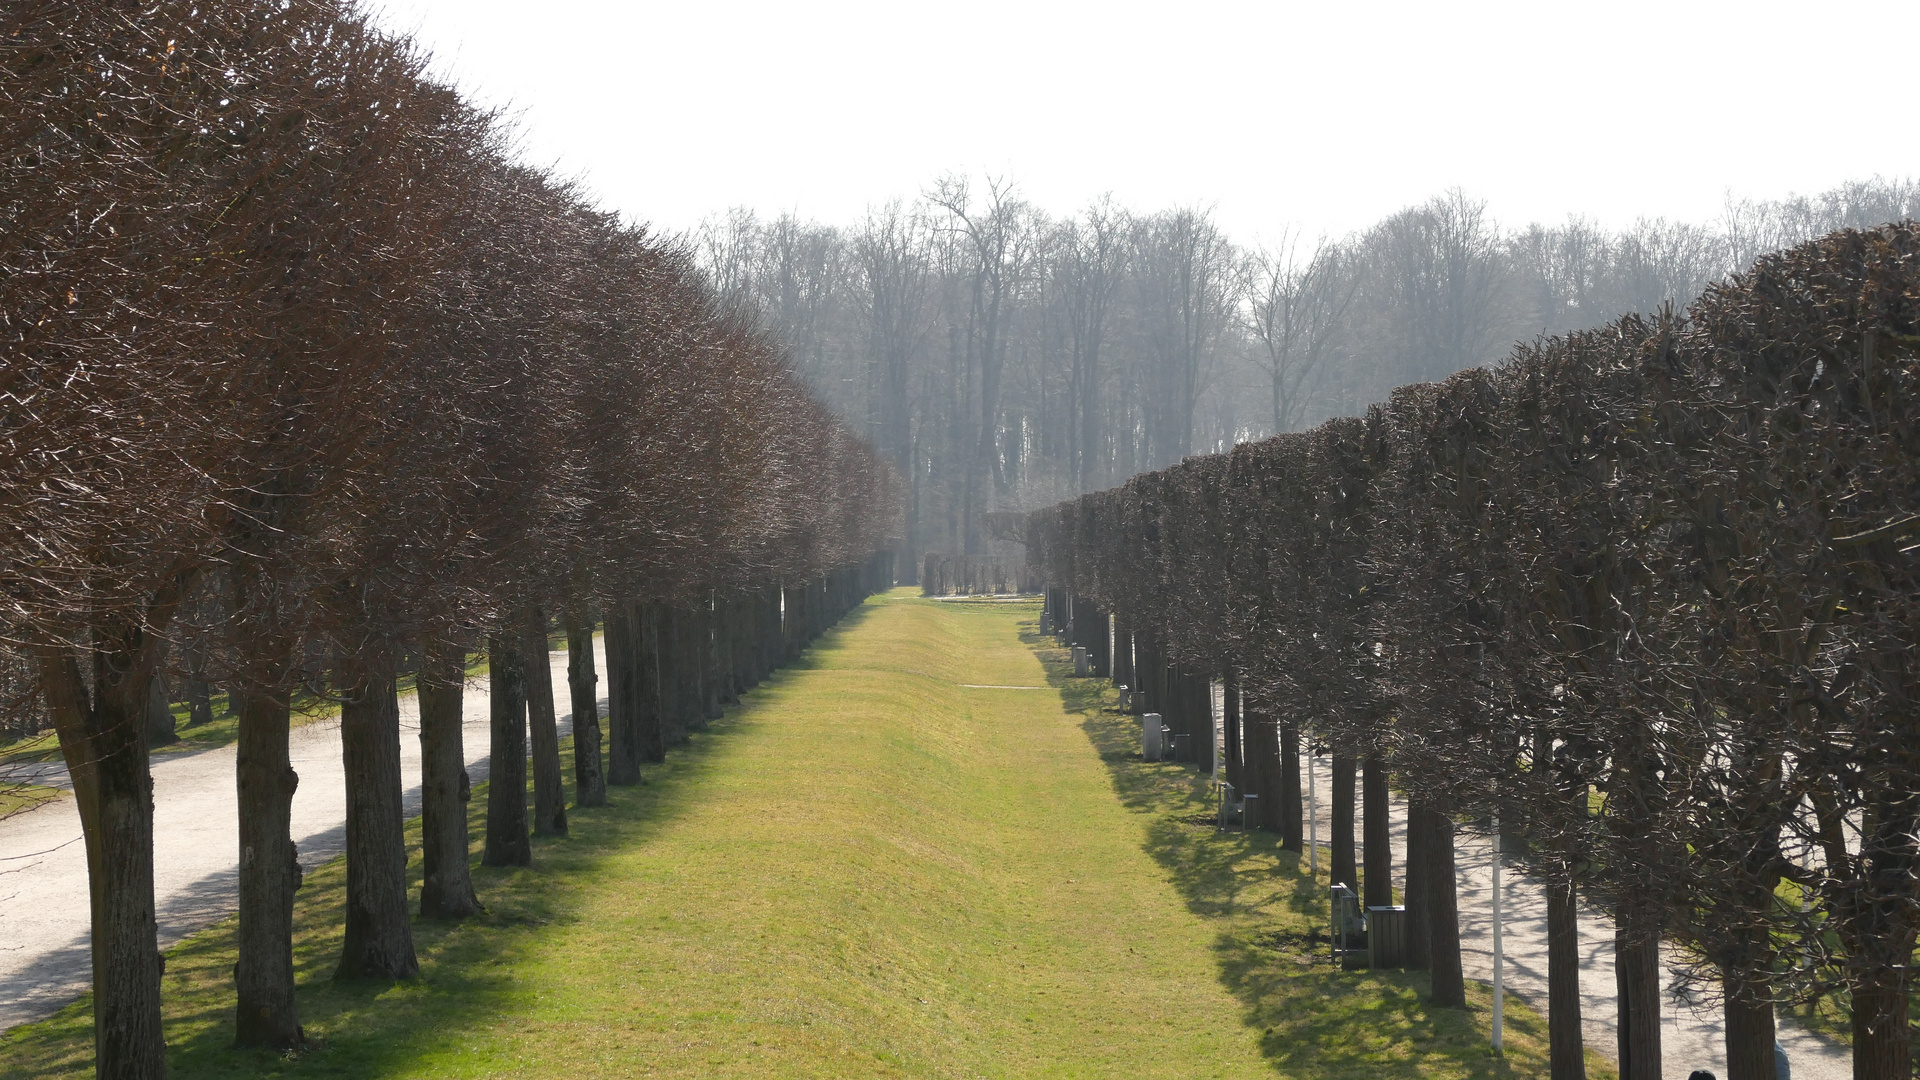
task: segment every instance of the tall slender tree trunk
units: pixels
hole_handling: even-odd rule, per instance
[[[666,761],[667,741],[664,712],[667,707],[662,668],[663,651],[660,636],[663,606],[649,603],[637,609],[638,647],[635,657],[634,679],[636,730],[634,741],[638,754],[648,762],[659,763]]]
[[[1280,730],[1280,805],[1283,831],[1282,850],[1300,853],[1304,851],[1303,805],[1302,800],[1300,738],[1298,727],[1292,723],[1282,723]]]
[[[422,838],[423,872],[420,911],[424,917],[459,920],[481,911],[471,879],[468,816],[471,788],[465,764],[463,724],[464,648],[436,641],[426,645],[417,681],[422,757]]]
[[[1363,814],[1364,902],[1368,907],[1393,905],[1391,828],[1387,768],[1378,757],[1370,755],[1364,759],[1362,770]]]
[[[156,659],[155,646],[133,625],[96,633],[93,690],[90,694],[70,647],[44,646],[37,654],[42,690],[70,775],[86,848],[89,877],[96,1075],[106,1079],[161,1080],[167,1075],[160,1003],[161,960],[154,912],[152,787],[144,738],[149,678]]]
[[[1424,846],[1428,869],[1426,877],[1432,1003],[1443,1007],[1466,1008],[1466,1003],[1461,951],[1455,865],[1455,829],[1450,815],[1430,803],[1425,810]]]
[[[1839,905],[1837,928],[1848,953],[1848,979],[1852,1000],[1851,1025],[1855,1080],[1908,1080],[1914,1073],[1910,1008],[1916,935],[1915,881],[1920,869],[1920,792],[1896,787],[1870,797],[1863,819],[1862,849],[1855,862],[1855,879],[1862,884],[1855,896]]]
[[[239,841],[237,956],[234,971],[236,990],[236,1045],[292,1050],[305,1043],[296,1000],[292,942],[295,893],[303,878],[291,835],[291,804],[299,781],[290,759],[290,699],[285,687],[251,688],[236,683],[237,715],[236,769]],[[281,649],[269,677],[284,675],[290,650]]]
[[[1405,905],[1407,909],[1407,930],[1409,967],[1428,969],[1432,960],[1430,931],[1432,915],[1431,897],[1428,888],[1432,863],[1428,856],[1429,834],[1425,826],[1426,806],[1423,800],[1410,795],[1407,801],[1406,836]]]
[[[347,800],[346,825],[347,889],[343,952],[335,977],[408,979],[419,973],[408,914],[397,695],[392,660],[378,656],[344,665],[346,688],[342,701],[341,730]]]
[[[638,605],[627,603],[614,603],[606,611],[604,640],[609,668],[609,707],[608,712],[609,756],[607,782],[618,787],[641,783],[639,747],[634,746],[637,726],[634,712],[641,702],[635,684],[639,660],[638,628],[632,614]]]
[[[1764,983],[1748,981],[1738,971],[1723,969],[1725,1039],[1729,1080],[1776,1080],[1773,1049],[1777,1037],[1774,1006],[1770,989]]]
[[[1571,876],[1563,872],[1546,880],[1548,951],[1548,1019],[1551,1080],[1586,1080],[1580,980],[1581,950],[1578,934],[1576,896]]]
[[[1244,794],[1245,789],[1244,760],[1241,723],[1241,699],[1238,676],[1230,671],[1223,676],[1223,716],[1225,768],[1226,781],[1234,791]]]
[[[568,831],[563,774],[560,756],[555,700],[547,642],[547,619],[539,608],[531,608],[528,613],[524,639],[527,706],[534,787],[533,831],[540,835],[566,835]]]
[[[1332,882],[1345,884],[1351,888],[1357,888],[1359,881],[1355,858],[1355,786],[1357,763],[1353,756],[1335,753],[1331,759],[1331,803],[1330,854]]]
[[[178,742],[175,724],[168,693],[163,678],[156,670],[149,675],[146,715],[147,720],[146,737],[149,749]]]
[[[1662,1076],[1659,1004],[1660,982],[1659,931],[1647,929],[1647,915],[1633,913],[1634,901],[1629,898],[1616,929],[1617,1046],[1621,1080],[1659,1080]]]
[[[565,615],[569,657],[568,680],[575,746],[576,807],[605,806],[607,799],[605,774],[603,770],[598,701],[598,680],[593,645],[593,628],[591,617],[582,609],[569,607]]]
[[[527,804],[527,714],[525,665],[517,635],[509,630],[489,636],[490,686],[490,737],[489,788],[482,865],[497,867],[531,865],[531,853]]]

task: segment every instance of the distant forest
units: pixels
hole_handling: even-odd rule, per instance
[[[1241,441],[1312,427],[1329,416],[1358,414],[1393,388],[1499,360],[1517,340],[1581,329],[1697,295],[1707,283],[1749,266],[1759,254],[1842,228],[1920,217],[1920,186],[1907,179],[1854,182],[1817,195],[1774,201],[1730,201],[1717,222],[1640,221],[1618,232],[1575,216],[1562,225],[1501,229],[1482,203],[1454,190],[1344,238],[1289,237],[1267,248],[1237,244],[1201,209],[1134,212],[1102,200],[1072,218],[1055,218],[1022,200],[1012,185],[946,177],[911,202],[895,201],[844,227],[735,209],[708,221],[686,240],[734,314],[770,329],[817,394],[877,447],[909,482],[903,573],[926,551],[987,556],[1003,550],[994,526],[1021,512]]]

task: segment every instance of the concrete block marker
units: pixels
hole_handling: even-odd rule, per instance
[[[1084,646],[1075,646],[1072,653],[1073,657],[1074,673],[1075,677],[1090,677],[1091,669],[1088,651]]]
[[[1150,712],[1142,715],[1142,754],[1144,760],[1154,762],[1162,760],[1164,755],[1162,733],[1162,714]]]

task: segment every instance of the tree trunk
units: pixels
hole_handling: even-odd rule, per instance
[[[1363,813],[1364,902],[1368,907],[1393,905],[1390,805],[1386,766],[1376,757],[1368,756],[1364,761],[1362,769]]]
[[[495,867],[531,865],[531,855],[527,803],[527,713],[525,664],[517,634],[507,631],[489,636],[490,682],[490,733],[489,788],[482,865]]]
[[[1852,992],[1851,1028],[1854,1060],[1853,1073],[1855,1080],[1905,1080],[1913,1076],[1909,995],[1902,989],[1882,985],[1858,986]]]
[[[568,831],[565,796],[550,659],[547,647],[547,619],[539,608],[531,608],[528,613],[525,637],[527,713],[530,732],[534,794],[533,831],[540,835],[566,835]]]
[[[213,720],[210,689],[207,683],[197,678],[187,680],[185,691],[189,710],[188,727],[195,727],[209,723]]]
[[[1723,970],[1724,1008],[1728,1080],[1776,1080],[1774,1050],[1777,1035],[1773,1000],[1765,984],[1747,984],[1738,973]]]
[[[408,915],[397,696],[392,666],[383,659],[347,667],[348,688],[342,698],[341,727],[346,793],[346,829],[347,888],[343,951],[335,977],[409,979],[419,973]]]
[[[1920,793],[1895,788],[1869,796],[1863,824],[1862,850],[1854,862],[1853,880],[1859,883],[1854,894],[1839,905],[1838,929],[1848,954],[1848,978],[1852,999],[1851,1026],[1855,1080],[1910,1080],[1914,1072],[1910,1018],[1911,972],[1916,943],[1914,880],[1920,869]]]
[[[635,698],[636,733],[633,740],[638,754],[647,762],[659,763],[666,761],[667,741],[664,712],[667,705],[662,668],[664,655],[660,634],[664,608],[657,604],[636,606],[637,648],[634,658],[633,682]]]
[[[44,698],[70,775],[81,820],[89,870],[95,1061],[99,1077],[163,1080],[166,1070],[160,999],[162,959],[158,949],[153,878],[153,803],[144,733],[150,680],[157,649],[136,627],[124,626],[96,635],[92,696],[69,647],[43,647],[37,656]]]
[[[1131,632],[1126,623],[1117,616],[1115,620],[1114,642],[1113,679],[1115,684],[1133,688],[1135,681],[1135,674]]]
[[[464,649],[442,643],[427,644],[417,681],[422,757],[422,826],[423,876],[420,910],[424,917],[459,920],[481,911],[471,879],[468,809],[471,793],[463,746]]]
[[[1659,1005],[1660,981],[1659,936],[1657,932],[1640,931],[1631,926],[1632,916],[1622,919],[1616,931],[1616,973],[1619,1073],[1621,1080],[1660,1080],[1662,1074]]]
[[[576,807],[604,806],[607,800],[605,776],[602,765],[601,740],[597,691],[598,681],[593,645],[593,626],[590,616],[578,609],[569,608],[565,616],[569,655],[568,680],[575,746]]]
[[[145,714],[146,720],[146,738],[149,749],[178,742],[174,718],[163,678],[156,670],[149,677]]]
[[[1229,671],[1223,678],[1223,692],[1224,768],[1226,781],[1236,793],[1245,794],[1244,751],[1241,726],[1241,703],[1238,677]]]
[[[1410,968],[1425,969],[1431,965],[1431,900],[1428,887],[1432,862],[1427,857],[1428,835],[1424,825],[1425,805],[1423,801],[1410,797],[1407,802],[1406,821],[1406,860],[1404,898],[1407,911],[1407,943]]]
[[[639,749],[634,745],[637,725],[634,713],[641,700],[635,686],[639,655],[638,628],[634,625],[633,612],[637,605],[626,603],[614,603],[606,612],[604,641],[609,669],[609,705],[608,714],[609,756],[607,783],[617,786],[640,784]]]
[[[290,698],[285,688],[244,689],[236,683],[237,715],[236,773],[239,838],[237,960],[234,969],[237,1002],[235,1045],[290,1050],[305,1044],[296,1001],[292,945],[295,894],[303,878],[291,835],[291,804],[299,781],[290,759]],[[284,674],[284,662],[272,674]]]
[[[1283,723],[1280,728],[1280,805],[1283,833],[1281,849],[1297,853],[1304,852],[1304,831],[1301,774],[1300,736],[1297,726],[1291,723]]]
[[[1548,1016],[1551,1080],[1585,1080],[1584,1045],[1581,1020],[1580,947],[1578,936],[1576,897],[1571,879],[1550,878],[1545,884],[1547,899],[1548,963]]]
[[[1355,799],[1356,759],[1350,755],[1334,754],[1331,760],[1331,821],[1330,850],[1332,882],[1357,888],[1359,880],[1355,860]]]
[[[1272,832],[1280,832],[1280,820],[1277,777],[1278,767],[1276,723],[1263,711],[1254,707],[1242,698],[1247,792],[1255,796],[1254,812],[1249,815],[1248,825]]]
[[[1443,810],[1430,806],[1426,810],[1424,843],[1428,870],[1426,877],[1432,1003],[1443,1007],[1466,1008],[1456,885],[1454,823]]]
[[[1195,750],[1195,761],[1201,774],[1210,774],[1214,769],[1218,750],[1211,677],[1204,675],[1192,675],[1189,680],[1192,742]]]

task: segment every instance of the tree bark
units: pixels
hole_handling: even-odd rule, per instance
[[[427,644],[417,681],[422,755],[422,822],[423,878],[420,906],[422,916],[445,919],[461,919],[481,911],[471,879],[468,810],[472,788],[465,764],[463,743],[464,649],[440,643]]]
[[[1280,804],[1283,833],[1281,849],[1297,853],[1304,852],[1304,831],[1301,774],[1300,736],[1297,726],[1291,723],[1283,723],[1280,728]]]
[[[295,893],[303,881],[296,846],[291,837],[291,803],[299,782],[290,760],[290,696],[283,687],[247,689],[236,683],[237,715],[236,771],[239,838],[237,959],[234,969],[236,989],[236,1046],[263,1046],[287,1051],[305,1044],[297,1006],[292,948]],[[289,651],[284,649],[271,675],[284,675]]]
[[[1660,970],[1658,932],[1640,930],[1634,926],[1635,918],[1630,914],[1622,918],[1616,932],[1617,1046],[1621,1080],[1660,1080],[1662,1072],[1659,1014]]]
[[[1428,884],[1430,879],[1431,863],[1428,857],[1428,831],[1424,827],[1425,805],[1422,800],[1410,797],[1407,802],[1406,821],[1406,862],[1404,896],[1406,912],[1409,966],[1418,969],[1428,969],[1432,960],[1430,931],[1432,910]]]
[[[525,631],[525,677],[534,787],[533,831],[540,835],[566,835],[568,831],[563,773],[560,756],[556,711],[547,643],[547,622],[544,612],[537,608],[530,608]]]
[[[149,749],[178,742],[173,713],[164,681],[157,670],[149,675],[146,715],[146,738]]]
[[[1241,726],[1241,703],[1238,677],[1229,671],[1223,678],[1223,688],[1224,770],[1227,782],[1235,792],[1245,794],[1244,751]]]
[[[634,743],[636,736],[636,720],[634,713],[640,702],[634,685],[639,647],[632,613],[636,605],[622,602],[611,605],[606,612],[604,639],[609,670],[608,740],[609,744],[608,783],[617,787],[641,783],[639,767],[640,754]]]
[[[1363,812],[1364,902],[1368,907],[1393,905],[1390,806],[1386,766],[1376,757],[1367,756],[1362,766]]]
[[[666,657],[660,635],[664,608],[656,603],[637,607],[637,643],[633,683],[636,700],[635,710],[636,724],[635,745],[640,756],[647,762],[665,762],[667,753],[667,733],[664,716],[667,689],[663,681],[662,663]]]
[[[603,771],[597,685],[598,681],[593,646],[593,626],[590,616],[577,608],[569,608],[565,617],[569,656],[568,681],[573,726],[576,785],[575,805],[582,807],[604,806],[607,800],[605,775]]]
[[[346,790],[346,828],[347,892],[343,952],[335,977],[408,979],[419,973],[408,915],[397,696],[391,663],[384,658],[348,665],[340,719]]]
[[[531,865],[531,855],[527,803],[527,713],[525,664],[517,634],[507,631],[489,636],[490,686],[490,737],[489,788],[482,865],[495,867]]]
[[[1571,879],[1550,878],[1545,884],[1547,899],[1548,959],[1548,1016],[1551,1080],[1585,1080],[1584,1045],[1581,1021],[1580,946],[1578,935],[1576,897]]]
[[[150,675],[156,660],[155,645],[134,626],[124,625],[96,634],[93,692],[91,696],[72,651],[66,646],[46,646],[36,653],[44,697],[71,779],[88,859],[96,1074],[101,1077],[164,1080],[166,1071],[160,1000],[161,959],[154,911],[152,790],[144,732]]]
[[[1444,811],[1430,805],[1426,809],[1424,845],[1428,868],[1426,884],[1428,913],[1429,957],[1432,1003],[1443,1007],[1466,1008],[1461,951],[1455,865],[1455,831],[1453,821]]]
[[[1352,755],[1334,754],[1331,760],[1331,814],[1330,839],[1331,881],[1357,888],[1359,880],[1355,860],[1355,784],[1357,763]]]
[[[1728,1080],[1776,1080],[1774,1050],[1777,1036],[1774,1007],[1770,991],[1765,985],[1748,983],[1738,972],[1722,969]]]

